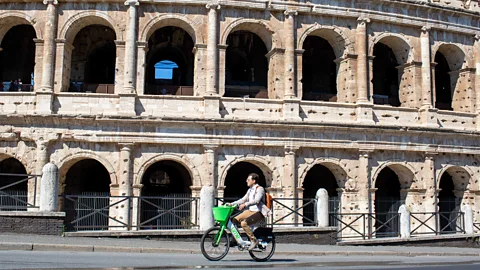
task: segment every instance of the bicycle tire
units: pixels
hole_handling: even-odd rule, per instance
[[[274,237],[268,244],[266,248],[263,251],[261,248],[257,248],[251,251],[249,251],[249,253],[252,258],[253,259],[258,262],[264,262],[269,260],[273,255],[275,251],[276,246],[276,242]],[[266,255],[267,256],[262,256],[262,255]]]
[[[217,245],[215,240],[219,238],[215,237],[220,233],[220,227],[212,227],[206,231],[203,235],[201,239],[201,251],[204,257],[211,261],[217,261],[223,259],[228,253],[230,246],[230,240],[226,231],[224,231],[222,236],[218,245]],[[215,255],[217,250],[220,255]]]

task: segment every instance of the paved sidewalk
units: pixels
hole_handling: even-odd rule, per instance
[[[200,250],[199,241],[193,242],[164,240],[140,238],[99,238],[77,237],[69,237],[34,235],[20,234],[8,234],[0,233],[0,250],[55,251],[110,252],[162,253],[178,253],[199,254]],[[277,243],[276,254],[296,255],[377,255],[400,256],[480,256],[480,248],[433,247],[391,246],[342,246]],[[231,252],[238,252],[236,248],[232,248]]]

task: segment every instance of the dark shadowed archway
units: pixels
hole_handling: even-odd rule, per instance
[[[252,32],[242,31],[236,31],[228,35],[226,43],[228,44],[226,52],[225,90],[225,97],[242,97],[247,96],[251,98],[264,98],[268,97],[267,91],[268,73],[268,61],[266,57],[267,49],[264,43],[260,37]]]
[[[302,100],[336,101],[337,89],[337,66],[334,60],[336,59],[334,51],[332,47],[327,40],[317,36],[308,36],[303,43],[304,52],[302,56],[302,75],[303,93]]]
[[[66,212],[65,224],[67,224],[67,230],[102,230],[108,229],[109,218],[108,218],[110,199],[110,174],[102,164],[96,160],[92,159],[85,159],[75,163],[68,171],[66,175],[64,193],[65,197],[62,211]],[[94,213],[96,209],[99,213]]]
[[[194,43],[192,38],[186,31],[181,28],[172,26],[169,26],[156,30],[148,40],[148,48],[145,79],[146,84],[145,89],[145,94],[164,95],[184,95],[193,96],[194,68]]]
[[[373,98],[374,104],[384,104],[394,106],[400,106],[399,91],[399,71],[397,70],[398,62],[392,49],[388,46],[379,42],[374,47],[373,54],[375,58],[373,60],[373,77],[372,81],[373,85]]]
[[[375,194],[375,216],[376,218],[374,226],[376,231],[376,237],[384,237],[397,236],[399,232],[399,227],[398,210],[402,202],[400,193],[401,187],[398,175],[390,168],[386,167],[378,174],[375,184],[376,191]]]
[[[247,176],[251,173],[255,173],[259,175],[259,179],[258,184],[261,186],[266,187],[266,182],[265,177],[261,169],[255,165],[251,163],[247,162],[238,162],[229,169],[225,180],[225,184],[224,197],[226,201],[232,201],[242,197],[247,193],[248,187],[246,183]]]
[[[339,201],[337,189],[339,188],[338,184],[334,175],[331,170],[324,166],[319,164],[317,164],[310,169],[305,177],[303,184],[303,196],[304,200],[303,203],[305,206],[303,210],[304,217],[303,222],[304,225],[315,225],[311,223],[315,220],[315,204],[308,203],[313,199],[315,199],[317,191],[322,188],[327,190],[329,198],[329,223],[332,227],[335,223],[335,220],[333,216],[338,211],[339,205]]]
[[[142,178],[142,185],[140,209],[140,229],[175,229],[188,228],[191,223],[191,193],[192,179],[190,174],[184,166],[177,162],[169,160],[163,160],[155,163],[148,168]]]
[[[1,50],[0,51],[0,82],[4,82],[4,91],[29,91],[33,90],[33,81],[35,61],[35,46],[34,39],[37,37],[33,26],[29,25],[18,25],[11,28],[4,37],[0,45]]]
[[[441,52],[437,52],[435,56],[435,60],[434,60],[437,64],[435,67],[435,108],[443,110],[453,110],[452,105],[452,88],[450,75],[451,69],[450,71],[449,65],[446,58]]]
[[[8,158],[0,162],[0,210],[5,211],[11,211],[26,210],[27,206],[28,186],[28,181],[21,181],[27,179],[26,171],[25,168],[21,162],[14,158]],[[16,200],[16,198],[20,200]]]

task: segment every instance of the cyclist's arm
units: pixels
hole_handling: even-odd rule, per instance
[[[248,199],[248,190],[247,192],[244,196],[244,197],[240,199],[230,203],[230,204],[235,205],[239,205],[245,203]]]

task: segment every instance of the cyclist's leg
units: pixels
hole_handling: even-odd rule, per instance
[[[252,231],[250,227],[250,225],[252,225],[261,221],[265,218],[264,217],[261,212],[251,212],[251,213],[248,217],[241,221],[241,225],[243,229],[249,238],[252,243],[256,241],[257,240]]]
[[[243,221],[253,214],[255,212],[253,212],[249,210],[246,210],[244,211],[238,215],[232,218],[232,222],[234,223],[238,226],[240,225],[242,221]]]

